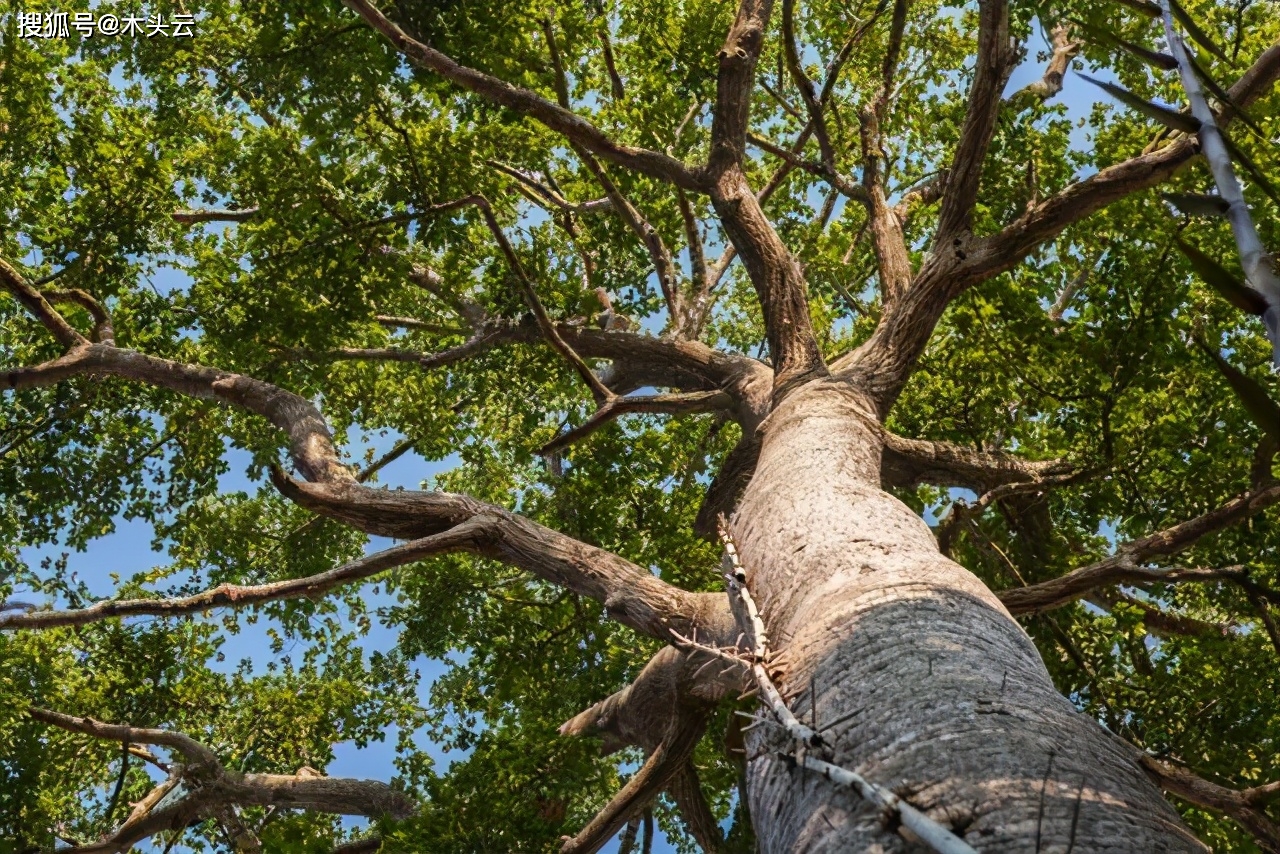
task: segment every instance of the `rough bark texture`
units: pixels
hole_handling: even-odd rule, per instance
[[[816,710],[817,726],[834,746],[833,761],[888,787],[983,851],[1204,851],[1135,762],[1132,751],[1078,711],[1055,689],[1034,645],[992,593],[975,576],[939,553],[933,536],[919,516],[880,488],[880,440],[859,414],[872,404],[829,380],[811,384],[787,399],[766,422],[759,464],[733,522],[750,583],[776,645],[787,653],[786,688],[798,713]],[[872,806],[776,759],[777,736],[766,729],[753,733],[748,789],[762,852],[909,851],[913,846],[886,826]]]

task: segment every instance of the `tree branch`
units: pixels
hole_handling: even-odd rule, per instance
[[[1245,827],[1268,852],[1280,852],[1280,828],[1265,813],[1264,806],[1280,797],[1280,783],[1276,782],[1243,790],[1231,789],[1208,781],[1184,768],[1160,761],[1144,753],[1140,757],[1140,765],[1156,784],[1166,791],[1193,804],[1226,814]]]
[[[171,216],[176,223],[184,225],[189,225],[213,222],[241,223],[249,221],[258,215],[260,211],[257,206],[243,209],[215,209],[181,210],[173,212]]]
[[[883,61],[881,86],[870,104],[863,108],[859,114],[863,169],[862,179],[870,233],[880,281],[882,299],[886,305],[896,302],[911,285],[913,273],[902,222],[895,209],[888,205],[883,171],[887,169],[887,159],[883,149],[881,129],[886,117],[905,29],[907,6],[906,0],[895,0],[888,45]]]
[[[602,604],[610,617],[644,634],[666,640],[673,629],[684,632],[716,623],[720,606],[713,595],[690,593],[660,580],[650,572],[618,556],[548,528],[506,510],[466,496],[442,492],[390,491],[350,484],[320,484],[293,480],[277,469],[272,472],[273,481],[282,494],[300,506],[373,535],[415,540],[450,531],[468,522],[467,528],[446,539],[451,550],[460,550],[507,563]]]
[[[980,4],[978,47],[974,77],[970,90],[967,111],[950,170],[947,190],[942,200],[935,240],[935,246],[945,246],[959,235],[968,231],[984,163],[995,129],[1004,87],[1015,64],[1017,53],[1009,40],[1009,12],[1006,0],[982,0]]]
[[[1041,613],[1078,600],[1097,588],[1127,583],[1165,583],[1228,580],[1252,589],[1259,589],[1241,569],[1170,569],[1140,565],[1152,558],[1174,554],[1189,548],[1203,537],[1231,526],[1280,502],[1280,485],[1272,485],[1245,493],[1206,513],[1143,538],[1121,545],[1112,556],[1072,571],[1061,577],[1029,586],[1002,591],[997,595],[1013,615]]]
[[[184,734],[164,730],[115,725],[31,707],[28,714],[39,721],[73,732],[116,741],[155,744],[173,748],[188,760],[174,769],[170,776],[136,804],[128,819],[105,840],[64,850],[83,854],[128,851],[133,844],[163,831],[187,826],[194,820],[217,816],[232,805],[279,807],[337,814],[403,819],[412,814],[415,805],[403,795],[380,781],[276,774],[240,774],[224,767],[212,750]]]
[[[1069,226],[1121,198],[1162,183],[1199,152],[1198,144],[1193,137],[1182,137],[1159,150],[1123,161],[1071,185],[1025,212],[1021,217],[998,233],[981,239],[969,247],[968,257],[960,276],[966,280],[985,280],[1016,265],[1031,251]],[[1263,96],[1280,77],[1280,41],[1260,56],[1250,69],[1228,90],[1232,103],[1245,108]],[[1234,115],[1231,107],[1224,107],[1218,114],[1218,125],[1226,125]]]
[[[977,238],[966,235],[946,243],[936,240],[932,254],[917,274],[915,282],[898,303],[889,306],[869,340],[831,366],[834,372],[857,383],[874,399],[881,414],[887,414],[948,304],[965,290],[1017,265],[1026,255],[1073,224],[1117,200],[1165,181],[1198,152],[1194,139],[1184,137],[1159,150],[1104,169],[1033,206],[998,234]],[[1280,76],[1280,41],[1262,55],[1229,91],[1233,103],[1244,109],[1263,95]],[[1231,107],[1220,112],[1220,126],[1231,119]],[[957,185],[953,175],[946,195],[951,198]],[[966,222],[967,213],[956,222]]]
[[[1058,481],[1053,478],[1073,475],[1073,466],[1062,461],[1030,461],[1002,451],[985,451],[947,442],[910,439],[881,429],[883,441],[881,479],[888,486],[907,487],[923,484],[970,489],[982,495],[1004,484],[1036,484],[1055,485]]]
[[[0,258],[0,284],[44,326],[48,329],[63,346],[69,349],[87,343],[87,339],[72,327],[49,303],[44,296],[4,259]]]
[[[485,534],[484,525],[471,518],[443,532],[402,544],[315,575],[250,586],[227,584],[187,597],[120,600],[103,600],[83,609],[61,610],[36,610],[20,614],[0,614],[0,630],[41,629],[72,625],[84,625],[107,619],[140,616],[170,617],[203,612],[222,607],[241,608],[268,602],[301,598],[317,599],[340,586],[365,579],[384,571],[465,547],[476,537]],[[146,741],[141,738],[130,737],[131,741]]]
[[[1069,26],[1061,23],[1054,27],[1050,34],[1051,48],[1050,60],[1041,79],[1027,85],[1008,98],[1007,102],[1016,108],[1026,101],[1045,101],[1057,95],[1062,90],[1064,78],[1080,48],[1080,44],[1071,40]]]
[[[563,844],[560,850],[561,854],[593,854],[647,806],[687,764],[706,726],[707,716],[689,714],[681,717],[668,736],[650,752],[644,764],[600,812],[574,837]]]
[[[666,414],[688,414],[729,410],[734,404],[734,398],[726,392],[716,391],[630,397],[618,396],[607,401],[583,424],[559,436],[541,448],[538,453],[542,455],[552,454],[579,441],[624,414],[639,413]]]
[[[367,0],[343,0],[346,4],[414,64],[433,72],[452,83],[485,99],[532,118],[604,159],[619,165],[688,189],[698,190],[701,182],[697,174],[682,162],[667,155],[618,143],[585,119],[529,90],[514,86],[492,76],[460,64],[444,54],[412,38]]]

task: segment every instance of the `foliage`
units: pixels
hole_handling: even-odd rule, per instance
[[[412,279],[425,266],[492,316],[518,321],[526,309],[490,233],[474,208],[428,216],[430,206],[476,192],[488,196],[550,314],[594,323],[597,286],[640,328],[658,332],[668,317],[647,253],[616,215],[541,211],[493,161],[542,178],[575,203],[603,195],[594,176],[551,130],[410,67],[339,3],[194,0],[154,8],[196,14],[197,38],[17,40],[13,15],[0,16],[0,255],[59,288],[82,288],[109,306],[120,346],[258,377],[318,401],[345,448],[370,435],[402,438],[443,472],[426,486],[467,493],[624,556],[686,589],[718,590],[717,549],[691,532],[704,492],[738,435],[720,416],[630,416],[571,447],[560,471],[536,450],[592,410],[578,377],[549,347],[512,345],[442,368],[333,356],[340,348],[448,349],[470,336],[450,307]],[[637,766],[633,752],[601,758],[595,744],[557,737],[558,725],[631,679],[657,646],[607,618],[600,605],[488,560],[455,554],[404,567],[332,596],[191,618],[123,621],[0,636],[0,852],[95,838],[116,825],[154,782],[141,759],[122,772],[120,745],[44,728],[26,716],[28,704],[195,735],[237,771],[286,773],[331,762],[335,745],[399,737],[396,765],[366,774],[396,781],[425,805],[416,818],[382,827],[389,851],[543,851],[584,824]],[[1176,243],[1187,236],[1216,259],[1234,253],[1225,223],[1177,217],[1154,190],[1121,199],[951,305],[889,421],[895,433],[1071,461],[1098,473],[1035,501],[980,516],[955,555],[995,589],[1052,578],[1107,554],[1113,540],[1140,536],[1208,510],[1246,487],[1263,430],[1192,339],[1203,339],[1276,397],[1261,329],[1202,282]],[[362,554],[365,537],[286,502],[266,479],[286,440],[262,418],[122,380],[79,380],[4,394],[0,407],[0,595],[81,606],[103,596],[185,595],[218,585],[307,576]],[[1169,585],[1142,594],[1160,607],[1226,628],[1216,636],[1152,636],[1138,608],[1079,605],[1025,621],[1064,694],[1115,731],[1216,781],[1242,788],[1278,779],[1280,764],[1279,667],[1253,602],[1234,586]],[[396,15],[414,33],[459,61],[555,99],[543,21],[549,14],[575,109],[619,140],[702,162],[709,140],[708,104],[732,5],[708,0],[560,4],[399,1]],[[1076,122],[1061,99],[1007,104],[984,166],[974,231],[989,235],[1068,183],[1142,151],[1167,133],[1121,105],[1103,101]],[[973,9],[911,3],[900,72],[884,134],[893,199],[944,167],[959,136],[975,41]],[[819,215],[828,187],[815,175],[793,170],[765,209],[808,275],[811,314],[827,358],[850,350],[870,334],[882,311],[861,206],[839,199],[828,221]],[[814,2],[799,10],[804,63],[815,80],[849,34],[872,19],[833,91],[830,128],[842,171],[857,173],[858,112],[879,86],[889,29],[885,4]],[[1266,3],[1204,1],[1187,7],[1226,48],[1212,73],[1232,81],[1280,34],[1280,19]],[[1014,26],[1038,68],[1046,22],[1068,15],[1150,45],[1151,21],[1116,4],[1014,4]],[[111,581],[72,574],[62,551],[84,551],[131,519],[152,526],[157,565]],[[1245,567],[1276,588],[1277,522],[1264,516],[1199,542],[1186,565]],[[705,340],[734,353],[764,353],[764,319],[741,265],[727,273]],[[752,130],[785,143],[804,127],[774,31],[762,57],[752,105]],[[1149,100],[1180,106],[1177,81],[1112,46],[1086,43],[1077,65]],[[326,851],[347,832],[335,819],[246,810],[271,851]],[[609,166],[609,174],[672,248],[687,245],[677,197],[669,185]],[[0,299],[0,364],[31,365],[58,356],[57,346],[14,300]],[[718,720],[696,756],[711,803],[728,828],[738,776]],[[1219,850],[1256,850],[1232,821],[1186,806],[1187,821]],[[230,634],[269,630],[274,646],[238,665],[219,651]],[[966,496],[924,486],[901,497],[936,519]],[[182,224],[175,210],[257,208],[239,224]],[[930,205],[916,204],[906,234],[916,264],[929,252]],[[1248,186],[1265,244],[1280,246],[1278,207]],[[227,848],[215,820],[184,831],[181,844],[207,851]],[[705,199],[690,197],[712,256],[727,243]],[[1250,110],[1271,140],[1280,134],[1280,94]],[[747,179],[763,187],[779,160],[751,148]],[[1163,188],[1193,194],[1212,186],[1196,164]],[[600,49],[606,31],[627,91],[617,100]],[[1045,311],[1083,270],[1083,283],[1060,322]],[[1239,134],[1237,143],[1272,172],[1268,142]],[[424,328],[389,328],[377,316],[417,317]],[[685,847],[692,844],[669,814],[661,822]],[[68,319],[87,330],[89,314],[67,305]],[[396,640],[380,651],[371,637],[388,628]],[[107,4],[61,2],[67,13]]]

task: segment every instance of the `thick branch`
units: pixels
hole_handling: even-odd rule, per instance
[[[912,439],[883,431],[881,480],[888,486],[907,487],[923,484],[971,489],[981,495],[1003,484],[1036,483],[1072,473],[1072,466],[1061,461],[1030,461],[1002,451],[984,451],[952,443]]]
[[[37,707],[29,706],[27,712],[35,720],[72,732],[77,732],[110,741],[157,745],[172,748],[185,757],[188,763],[218,764],[216,754],[209,748],[184,734],[161,729],[139,728],[129,726],[104,723],[87,717],[76,717]]]
[[[346,4],[412,62],[485,99],[530,117],[608,161],[688,189],[698,189],[700,181],[696,174],[680,161],[667,155],[618,143],[585,119],[529,90],[514,86],[492,76],[460,64],[444,54],[412,38],[367,0],[345,0]]]
[[[1267,852],[1280,852],[1280,828],[1264,813],[1264,806],[1280,797],[1280,783],[1272,783],[1243,790],[1235,790],[1210,782],[1181,767],[1157,760],[1143,753],[1139,758],[1143,770],[1164,790],[1191,803],[1226,814],[1237,821],[1251,833]]]
[[[966,115],[952,163],[947,190],[942,202],[935,241],[940,246],[948,243],[959,234],[968,230],[984,162],[994,133],[1005,84],[1014,66],[1017,53],[1010,42],[1009,29],[1009,12],[1006,0],[981,0],[980,9],[978,47],[974,77],[970,90]]]
[[[1015,265],[1031,251],[1069,226],[1121,198],[1157,185],[1168,179],[1200,150],[1196,140],[1190,137],[1182,137],[1159,150],[1133,158],[1104,169],[1084,180],[1075,183],[1030,209],[999,233],[983,239],[971,246],[963,277],[984,280]],[[1280,76],[1280,41],[1260,56],[1250,69],[1228,91],[1233,103],[1244,108],[1265,95]],[[1219,125],[1226,125],[1233,116],[1232,107],[1226,107],[1218,115]]]
[[[18,300],[41,324],[45,326],[64,347],[71,348],[87,343],[86,339],[67,322],[49,303],[41,293],[4,259],[0,258],[0,285]]]
[[[441,492],[389,491],[349,484],[313,484],[290,479],[276,469],[272,479],[284,495],[306,509],[343,522],[366,533],[402,539],[430,537],[469,522],[465,537],[460,533],[450,547],[497,560],[530,572],[546,581],[600,602],[611,617],[651,637],[667,640],[672,629],[684,632],[715,622],[719,597],[688,592],[660,580],[648,571],[616,555],[553,530],[504,509],[465,496]]]

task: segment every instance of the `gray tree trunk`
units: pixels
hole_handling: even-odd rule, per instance
[[[818,726],[834,747],[833,761],[891,789],[984,852],[1177,852],[1205,850],[1134,761],[1134,751],[1080,712],[1056,690],[1032,642],[988,588],[967,570],[940,554],[931,531],[918,515],[880,487],[880,447],[868,405],[842,384],[817,382],[790,396],[767,420],[759,465],[734,519],[738,545],[771,637],[786,653],[786,689],[795,697],[790,706],[805,720],[815,708]],[[762,852],[870,852],[914,850],[871,805],[778,757],[777,734],[766,727],[753,730],[748,744],[750,808]]]

